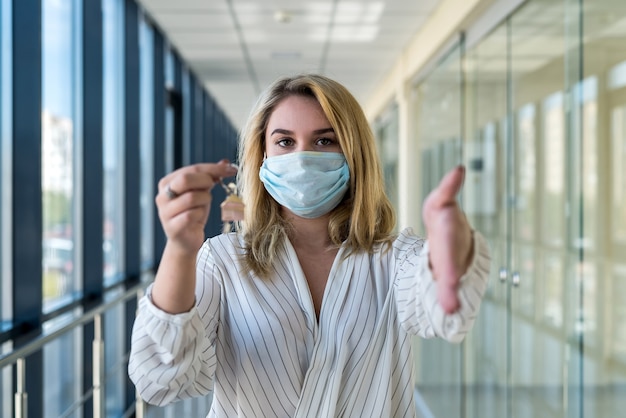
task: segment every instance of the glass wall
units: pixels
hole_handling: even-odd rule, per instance
[[[399,131],[398,108],[395,103],[376,121],[374,129],[376,137],[378,149],[381,161],[387,195],[394,206],[397,209],[399,205],[398,186],[399,140]]]
[[[173,169],[176,153],[181,147],[183,121],[187,121],[187,150],[205,150],[215,145],[228,149],[227,155],[236,155],[236,130],[229,126],[219,105],[213,101],[183,61],[169,50],[168,41],[158,29],[151,26],[137,3],[121,0],[60,0],[24,1],[0,0],[0,179],[0,352],[0,416],[15,416],[16,410],[17,367],[5,357],[16,346],[25,347],[45,336],[45,341],[24,358],[25,392],[17,401],[24,402],[30,416],[90,416],[93,407],[92,342],[97,332],[92,322],[80,323],[83,313],[113,300],[140,280],[150,281],[162,247],[154,238],[163,231],[155,218],[154,198],[157,180]],[[135,391],[126,373],[130,329],[137,304],[133,300],[108,309],[104,315],[105,415],[110,416],[132,415]],[[153,413],[206,415],[210,398],[179,403],[175,409],[153,409]],[[154,116],[170,108],[165,92],[166,86],[179,101],[169,121]],[[184,72],[187,96],[208,102],[206,106],[182,106],[181,76]],[[215,120],[223,120],[223,130],[212,129],[208,145],[206,136],[193,134],[193,126],[213,127]],[[72,323],[75,328],[48,341],[49,336]],[[139,198],[123,201],[130,190]],[[131,177],[124,167],[138,167]],[[13,66],[30,70],[13,73]],[[139,81],[125,84],[125,78]],[[132,130],[130,140],[124,137]]]
[[[6,277],[10,275],[10,253],[11,243],[10,239],[11,233],[9,202],[10,202],[11,187],[9,186],[11,177],[11,111],[11,54],[12,50],[11,37],[11,0],[0,0],[0,203],[0,277]],[[12,386],[12,367],[3,367],[0,371],[0,416],[11,416],[11,401],[13,397]],[[7,329],[12,316],[11,283],[7,280],[0,280],[0,329]],[[0,345],[0,353],[4,354],[10,351],[11,343]]]
[[[81,31],[79,2],[72,0],[57,1],[53,0],[43,0],[42,5],[42,144],[43,253],[43,289],[44,311],[48,311],[57,304],[67,299],[77,288],[75,261],[75,218],[74,207],[76,186],[74,181],[75,177],[76,142],[78,114],[77,90],[80,80],[80,47]]]
[[[10,248],[9,236],[11,232],[8,206],[11,191],[9,186],[11,173],[11,112],[11,64],[11,0],[0,0],[0,198],[1,202],[0,209],[0,276],[6,276],[10,274],[10,267],[7,261],[10,256],[7,252]],[[9,320],[11,316],[10,284],[3,280],[0,284],[0,323]]]
[[[105,409],[107,417],[118,417],[123,416],[125,408],[124,398],[127,364],[124,351],[124,335],[120,332],[124,327],[124,317],[125,311],[124,306],[119,305],[108,310],[104,314],[104,341],[106,341],[104,353],[104,367],[105,383],[104,387],[105,395]],[[116,290],[107,294],[107,299],[113,299],[121,294],[121,290]]]
[[[618,416],[626,409],[626,312],[623,300],[626,290],[626,154],[626,49],[622,47],[626,34],[626,3],[614,0],[595,0],[583,3],[584,31],[582,35],[584,60],[582,71],[584,75],[577,96],[579,103],[576,115],[580,132],[579,151],[576,155],[580,169],[580,210],[583,233],[577,247],[581,249],[583,256],[578,267],[581,271],[583,306],[579,327],[584,336],[584,415],[601,417]]]
[[[626,51],[622,46],[626,31],[626,3],[608,0],[529,0],[461,54],[456,46],[415,89],[419,99],[416,111],[425,191],[442,175],[442,155],[455,155],[439,144],[452,137],[447,131],[461,125],[463,162],[468,169],[461,201],[472,225],[488,239],[493,259],[490,283],[475,327],[460,349],[462,353],[428,350],[431,341],[415,341],[420,369],[416,387],[433,416],[500,417],[610,417],[620,415],[626,407],[626,334],[623,298],[626,291],[626,249],[624,229],[626,210]],[[460,365],[455,373],[464,387],[444,381],[452,365]],[[454,395],[430,391],[441,380]],[[457,97],[462,111],[451,111],[450,97]]]
[[[75,354],[80,352],[82,337],[82,329],[78,328],[43,346],[45,367],[43,379],[46,384],[44,388],[44,397],[45,403],[44,418],[55,418],[60,416],[77,418],[82,417],[82,409],[79,402],[81,395],[81,379],[83,368],[81,356]],[[53,330],[60,325],[66,324],[72,319],[70,314],[45,323],[45,330]]]
[[[103,253],[105,286],[121,280],[124,269],[124,242],[123,238],[124,224],[124,79],[124,2],[120,0],[102,0],[103,24],[103,90],[104,94],[103,127],[104,212],[103,231]]]
[[[165,76],[165,85],[169,95],[167,98],[167,105],[165,113],[165,166],[166,172],[170,172],[174,170],[175,153],[174,149],[175,127],[175,116],[176,112],[174,108],[175,104],[174,98],[175,78],[175,73],[174,56],[172,50],[168,47],[165,52],[164,58]]]
[[[510,228],[508,199],[510,184],[510,141],[508,117],[508,53],[508,27],[502,26],[491,33],[476,47],[468,51],[465,58],[467,110],[464,149],[464,161],[466,165],[466,177],[463,192],[463,208],[474,228],[481,232],[489,243],[492,259],[490,284],[473,330],[465,341],[467,381],[474,383],[467,386],[467,406],[468,416],[477,417],[490,412],[484,416],[506,417],[508,400],[512,394],[507,385],[509,375],[508,355],[511,345],[507,313],[510,288],[507,284],[506,269],[509,253],[506,243]],[[533,108],[529,106],[523,113],[528,120],[532,115]],[[531,303],[534,299],[531,295],[528,299]]]
[[[461,121],[462,101],[461,87],[462,81],[460,70],[462,45],[458,42],[440,61],[436,72],[430,75],[417,89],[418,135],[420,142],[420,160],[422,167],[422,191],[424,199],[436,187],[445,173],[461,163],[462,125]],[[423,340],[415,347],[416,365],[416,375],[421,398],[429,405],[434,416],[448,417],[459,416],[462,399],[461,383],[463,379],[461,346],[449,344],[441,340]],[[437,357],[446,358],[445,362],[432,362]],[[420,232],[424,237],[426,231],[422,228]]]
[[[152,227],[155,215],[154,204],[154,197],[156,193],[156,182],[154,178],[154,111],[154,33],[152,28],[142,14],[140,22],[140,121],[140,153],[141,175],[140,197],[141,215],[141,261],[142,268],[146,268],[154,264],[153,254],[154,232]]]
[[[43,266],[43,307],[44,314],[69,303],[80,289],[79,273],[76,268],[77,218],[75,209],[78,200],[77,165],[80,136],[80,103],[82,16],[81,2],[74,0],[43,0],[42,6],[42,86],[41,165],[43,230],[42,234]],[[62,415],[80,396],[81,385],[78,371],[82,369],[80,362],[80,332],[68,334],[44,347],[44,381],[45,417],[56,417]],[[43,330],[51,330],[68,320],[60,317],[46,323]],[[78,416],[76,411],[66,416]]]

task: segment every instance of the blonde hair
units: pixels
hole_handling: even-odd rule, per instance
[[[259,170],[263,162],[265,150],[265,134],[269,118],[276,106],[286,97],[297,95],[312,97],[317,100],[335,133],[348,164],[350,173],[349,188],[341,203],[331,211],[328,231],[332,244],[339,246],[344,242],[349,254],[360,251],[372,252],[377,244],[391,242],[395,220],[395,212],[385,192],[383,176],[372,132],[360,105],[348,90],[337,82],[321,75],[308,74],[279,79],[267,88],[257,101],[242,132],[239,153],[240,170],[238,174],[238,183],[245,205],[245,220],[237,226],[244,237],[245,253],[244,266],[264,278],[269,273],[279,246],[288,235],[289,226],[282,216],[279,204],[268,194],[259,178]]]

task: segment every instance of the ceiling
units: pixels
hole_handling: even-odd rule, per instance
[[[241,128],[250,109],[261,90],[280,76],[306,72],[314,72],[324,74],[343,83],[362,104],[382,81],[412,37],[433,12],[440,0],[175,0],[139,0],[153,20],[165,32],[171,43],[220,105],[236,128]]]

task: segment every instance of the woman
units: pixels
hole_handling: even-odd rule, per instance
[[[343,86],[323,76],[306,75],[278,80],[261,96],[242,134],[238,182],[246,210],[237,232],[205,240],[203,228],[209,214],[210,188],[223,177],[234,176],[236,169],[226,161],[184,167],[161,179],[156,204],[168,239],[155,280],[146,297],[141,300],[133,334],[129,373],[144,400],[159,405],[186,398],[214,393],[210,417],[243,416],[302,417],[394,417],[415,416],[410,336],[441,337],[454,342],[462,340],[477,314],[488,276],[489,262],[487,246],[478,233],[473,233],[454,199],[464,179],[462,166],[449,173],[424,203],[424,220],[428,233],[428,243],[407,230],[394,237],[395,216],[386,195],[372,133],[358,103]]]

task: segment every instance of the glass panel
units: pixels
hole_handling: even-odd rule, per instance
[[[174,124],[175,112],[172,104],[169,102],[165,112],[165,148],[164,152],[165,164],[165,171],[168,173],[174,170]],[[174,62],[174,57],[171,49],[167,48],[164,56],[165,64],[165,79],[166,89],[169,91],[173,91],[174,87],[174,79],[175,75]]]
[[[507,328],[508,282],[500,280],[499,273],[508,266],[507,241],[508,232],[507,178],[510,172],[508,165],[509,147],[507,129],[507,28],[503,25],[496,29],[466,55],[466,138],[464,153],[466,176],[463,191],[463,207],[471,225],[484,235],[490,246],[492,258],[491,276],[483,303],[474,327],[466,341],[468,361],[465,366],[467,389],[465,417],[505,417],[507,412],[507,357],[508,349]]]
[[[74,163],[77,113],[77,106],[75,102],[77,81],[79,77],[78,70],[80,27],[76,20],[79,14],[73,0],[43,0],[42,5],[42,92],[43,100],[42,123],[42,188],[43,210],[43,310],[48,311],[70,297],[76,289],[74,250],[75,235],[74,231],[75,167]]]
[[[539,313],[541,319],[546,325],[558,328],[562,327],[563,323],[563,286],[564,266],[560,253],[546,250],[542,257],[542,262],[543,271],[541,277],[542,277],[543,289],[541,289],[541,309]]]
[[[579,156],[582,168],[578,193],[582,204],[579,220],[580,234],[572,240],[572,247],[578,251],[578,265],[583,294],[575,337],[582,334],[584,361],[583,407],[585,416],[606,417],[623,415],[626,405],[626,313],[624,302],[626,291],[626,171],[626,49],[622,47],[626,34],[626,2],[613,0],[582,1],[583,20],[581,41],[584,49],[583,68],[579,71],[587,77],[576,92],[576,123],[582,134]]]
[[[376,129],[377,143],[381,160],[387,195],[395,208],[399,208],[398,187],[398,168],[399,158],[398,151],[399,147],[398,128],[398,110],[397,105],[393,105],[377,123]]]
[[[544,179],[541,183],[541,190],[542,194],[541,201],[541,223],[542,239],[545,244],[552,247],[563,247],[565,237],[564,233],[565,189],[565,161],[567,156],[565,152],[565,116],[562,92],[557,92],[547,97],[542,104],[542,141],[543,145],[542,154]]]
[[[611,218],[613,221],[613,242],[619,246],[626,246],[626,103],[622,105],[616,104],[611,113],[612,161],[612,198],[610,202],[611,212]]]
[[[461,163],[461,143],[463,122],[461,118],[462,95],[461,86],[461,45],[456,45],[422,84],[418,86],[417,94],[419,98],[417,104],[417,131],[418,143],[423,161],[428,159],[430,163],[423,167],[420,175],[429,180],[422,189],[423,199],[438,184],[444,174],[455,166]],[[420,398],[434,416],[460,416],[462,406],[462,346],[451,344],[439,339],[425,340],[416,339],[414,343],[416,360],[416,390],[420,393]]]
[[[44,417],[54,418],[61,416],[78,418],[82,416],[81,408],[71,411],[71,406],[81,398],[81,373],[82,367],[79,353],[81,352],[82,328],[78,327],[73,331],[67,333],[44,346],[44,400],[45,404]],[[65,318],[61,317],[51,321],[44,326],[45,332],[55,329],[72,320],[73,316],[69,315]]]
[[[194,111],[194,107],[191,99],[192,81],[190,72],[185,67],[181,72],[181,84],[182,106],[182,142],[180,151],[182,154],[182,165],[188,165],[191,163],[190,158],[190,151],[192,136],[192,127],[191,122],[192,114]]]
[[[103,244],[104,272],[105,286],[120,280],[124,267],[124,243],[123,239],[124,223],[124,200],[123,196],[124,186],[124,79],[124,36],[123,2],[119,0],[104,0],[102,5],[103,15],[103,46],[104,50],[103,65],[104,100],[103,131],[104,207]]]
[[[124,410],[124,393],[127,374],[126,375],[127,362],[124,351],[125,309],[125,304],[119,304],[104,313],[104,323],[103,338],[105,342],[104,366],[105,384],[105,400],[106,416],[111,417],[118,417],[123,416]],[[124,292],[121,290],[110,292],[105,299],[112,300],[121,295]]]
[[[564,55],[566,51],[565,28],[565,9],[563,0],[534,0],[526,3],[510,17],[510,103],[514,124],[512,131],[513,155],[511,168],[513,172],[513,198],[510,271],[511,289],[510,330],[511,335],[509,388],[511,392],[510,417],[553,417],[568,416],[566,403],[568,394],[565,389],[568,347],[565,320],[577,308],[566,303],[565,285],[576,287],[575,277],[566,266],[567,255],[565,243],[567,239],[565,204],[567,187],[566,164],[570,162],[565,152],[566,134]]]
[[[140,193],[141,227],[141,261],[144,268],[150,267],[154,264],[153,255],[154,232],[153,227],[155,210],[154,199],[155,192],[154,167],[154,137],[153,133],[154,121],[154,111],[153,107],[154,97],[154,36],[152,27],[147,22],[143,16],[140,25],[140,110],[141,114],[140,141],[141,186]]]
[[[614,288],[612,294],[611,303],[612,309],[610,332],[611,337],[610,349],[616,361],[622,364],[626,364],[626,321],[622,320],[626,317],[626,306],[623,302],[623,296],[626,295],[626,264],[619,264],[615,263],[613,272],[614,280]],[[626,379],[621,378],[622,381]],[[623,370],[623,366],[620,368]]]
[[[4,417],[10,417],[13,413],[14,394],[13,375],[14,366],[10,365],[0,369],[0,415]],[[0,354],[4,355],[9,354],[13,349],[13,345],[11,341],[0,345]]]
[[[580,233],[574,235],[572,242],[574,248],[584,248],[588,252],[598,252],[598,223],[600,214],[598,201],[599,195],[599,190],[602,186],[599,181],[598,140],[598,77],[592,76],[584,80],[580,85],[575,114],[574,122],[582,131],[582,145],[577,147],[578,153],[575,158],[578,164],[582,164],[582,169],[577,177],[581,187],[584,191],[581,208],[574,203],[572,212],[577,216],[572,216],[572,221],[579,221],[581,217],[577,209],[581,209],[584,216],[584,221]],[[577,228],[570,228],[576,231],[581,226],[577,224]]]
[[[11,149],[11,104],[12,100],[11,63],[12,48],[11,39],[11,0],[1,0],[0,5],[0,204],[0,317],[0,321],[3,325],[11,319],[12,302],[10,277],[12,277],[10,266],[6,261],[10,259],[11,239],[10,227],[11,223],[10,213],[11,201],[11,172],[12,168]]]
[[[529,242],[533,242],[535,238],[535,232],[536,228],[535,221],[537,169],[536,154],[536,108],[532,102],[521,107],[516,113],[515,152],[515,157],[518,162],[518,170],[515,177],[516,190],[517,190],[515,202],[516,216],[516,238],[522,241]]]

